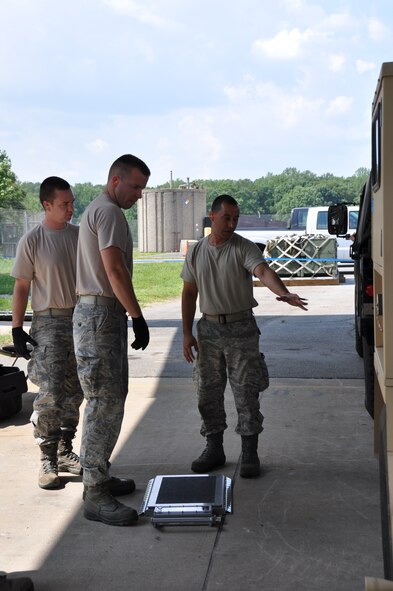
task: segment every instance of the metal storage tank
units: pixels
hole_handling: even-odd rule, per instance
[[[157,190],[144,190],[142,199],[138,200],[138,248],[140,252],[177,252],[181,250],[181,243],[187,241],[198,240],[203,237],[204,233],[203,225],[206,214],[206,190],[202,188],[194,188],[190,185],[184,188]]]

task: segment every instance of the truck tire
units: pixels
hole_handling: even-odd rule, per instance
[[[388,580],[393,580],[393,551],[391,531],[391,521],[389,497],[389,487],[387,461],[387,448],[386,425],[386,407],[383,407],[380,416],[380,438],[379,461],[380,489],[381,521],[382,543],[384,570],[384,577]]]
[[[365,407],[370,416],[374,419],[374,346],[369,344],[364,336],[362,341],[364,373],[365,385]]]

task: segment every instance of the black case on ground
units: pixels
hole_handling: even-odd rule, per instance
[[[7,367],[0,365],[0,419],[6,419],[19,412],[22,408],[22,394],[27,391],[27,385],[25,373],[17,367]]]

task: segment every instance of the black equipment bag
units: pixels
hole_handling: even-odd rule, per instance
[[[6,419],[19,412],[22,408],[22,394],[27,391],[27,383],[25,374],[17,367],[5,367],[0,364],[0,419]]]

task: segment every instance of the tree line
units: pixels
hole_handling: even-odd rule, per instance
[[[318,175],[310,171],[300,171],[295,168],[287,168],[280,174],[269,173],[255,180],[245,179],[234,180],[230,179],[193,179],[192,186],[206,189],[208,212],[215,197],[224,193],[232,195],[238,202],[243,215],[274,215],[285,218],[293,207],[321,206],[339,203],[359,203],[361,190],[370,172],[367,168],[359,168],[351,177],[338,177],[329,173]],[[24,209],[30,212],[42,211],[38,196],[40,183],[20,182],[12,171],[11,161],[4,149],[0,151],[0,208],[15,209]],[[85,208],[103,189],[103,185],[97,185],[87,182],[73,185],[75,200],[74,220],[78,222]],[[132,208],[125,213],[129,221],[137,217],[137,208]],[[183,179],[177,179],[171,183],[174,189],[187,186]],[[153,188],[158,190],[170,188],[169,182]]]

